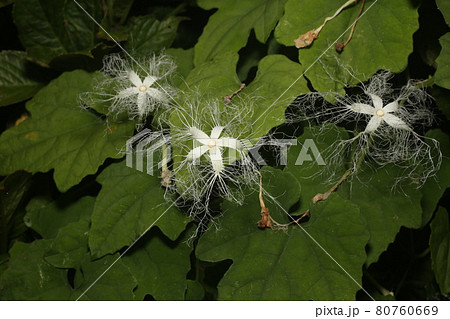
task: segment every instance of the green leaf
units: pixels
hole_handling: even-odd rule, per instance
[[[187,283],[186,276],[191,267],[190,262],[190,255],[193,249],[183,242],[189,238],[185,235],[183,239],[172,242],[159,232],[152,232],[141,239],[134,249],[125,255],[122,260],[137,280],[138,286],[134,293],[137,300],[143,300],[145,295],[149,294],[157,300],[184,300]],[[145,270],[142,266],[145,265]]]
[[[202,285],[199,281],[187,280],[187,286],[185,298],[186,301],[202,301],[205,295],[205,290]]]
[[[398,176],[402,169],[391,165],[386,166],[375,170],[367,167],[362,167],[358,173],[358,177],[353,179],[351,185],[350,200],[359,206],[362,214],[367,223],[367,227],[370,233],[370,239],[368,244],[367,265],[377,261],[381,253],[386,250],[389,244],[393,242],[401,227],[418,228],[422,225],[422,214],[421,201],[422,195],[416,184],[402,185],[401,188],[392,189],[394,178]]]
[[[255,226],[260,210],[258,193],[254,192],[249,194],[242,206],[226,202],[223,207],[224,214],[221,220],[221,230],[210,229],[200,238],[197,249],[197,255],[200,259],[213,262],[232,258],[233,263],[218,285],[219,300],[345,300],[354,299],[359,287],[317,244],[318,243],[360,284],[362,275],[361,266],[365,259],[365,247],[368,237],[363,221],[356,206],[334,194],[329,201],[320,203],[308,222],[299,227],[296,225],[290,226],[286,232],[267,229],[261,230]],[[265,190],[279,202],[285,212],[299,199],[300,185],[292,174],[274,169],[263,168],[263,183]],[[266,194],[265,201],[273,218],[281,222],[289,221],[287,216]]]
[[[197,66],[212,59],[223,52],[230,51],[237,53],[241,48],[245,46],[251,30],[254,29],[256,37],[259,41],[265,43],[278,20],[282,14],[284,5],[287,0],[249,0],[245,1],[233,0],[229,1],[213,0],[198,0],[198,5],[204,9],[209,10],[214,8],[218,8],[217,12],[211,16],[206,26],[195,47],[195,65]]]
[[[169,48],[176,37],[178,25],[184,18],[180,17],[170,16],[166,20],[162,21],[157,20],[154,16],[149,15],[136,18],[131,28],[130,33],[129,40],[125,48],[126,50],[130,51],[134,55],[139,55],[144,56],[149,54],[152,52],[157,52],[165,48]]]
[[[134,300],[133,290],[136,286],[136,281],[124,264],[119,260],[91,287],[95,280],[117,259],[119,255],[109,256],[91,262],[89,254],[85,255],[79,270],[75,273],[75,281],[82,284],[76,289],[72,288],[68,280],[68,270],[56,268],[45,261],[44,255],[52,248],[52,240],[37,240],[30,244],[17,242],[10,251],[11,257],[7,268],[0,279],[0,300],[75,300],[90,287],[81,300]]]
[[[7,253],[10,239],[24,232],[26,229],[23,222],[23,218],[24,210],[22,206],[24,196],[31,185],[31,175],[22,171],[18,171],[2,180],[0,184],[0,254]]]
[[[258,71],[256,77],[245,91],[245,93],[259,95],[265,97],[256,106],[251,119],[251,125],[254,129],[251,138],[259,138],[268,133],[270,129],[283,123],[285,119],[284,115],[286,109],[294,100],[298,96],[309,91],[305,78],[300,78],[303,71],[301,66],[282,55],[269,55],[262,59],[258,66]]]
[[[35,197],[29,203],[26,208],[27,212],[24,219],[27,226],[39,233],[45,239],[55,238],[60,230],[61,229],[70,224],[88,218],[92,212],[94,200],[92,197],[84,197],[72,203],[66,204],[61,200],[57,201],[53,201],[45,198]]]
[[[441,166],[435,177],[430,177],[426,182],[421,189],[422,195],[422,199],[421,204],[423,212],[422,217],[422,226],[424,226],[430,221],[439,201],[448,187],[450,187],[450,143],[448,135],[447,135],[440,130],[431,130],[427,133],[427,137],[436,139],[440,145],[440,150],[442,153],[442,161]]]
[[[21,242],[16,242],[10,252],[11,257],[7,269],[3,274],[0,280],[0,300],[68,300],[71,292],[71,288],[67,279],[67,270],[54,268],[43,259],[44,254],[51,247],[51,240],[37,240],[30,244],[26,244]]]
[[[450,4],[448,1],[444,0],[436,0],[436,3],[438,8],[442,13],[448,25],[449,23],[450,25]]]
[[[446,209],[441,206],[437,211],[435,216],[430,225],[431,229],[430,244],[431,251],[432,267],[435,274],[436,280],[439,285],[442,294],[446,294],[450,292],[450,227],[448,213]]]
[[[439,39],[442,49],[440,54],[436,60],[437,68],[435,75],[435,84],[450,90],[450,80],[448,75],[450,72],[450,32],[448,32]]]
[[[228,95],[235,91],[239,88],[241,83],[236,74],[236,67],[239,57],[237,53],[229,51],[216,56],[212,61],[206,62],[196,66],[189,74],[186,79],[186,89],[189,88],[197,90],[205,94],[209,93],[218,98]]]
[[[60,268],[77,268],[82,262],[88,252],[88,239],[90,220],[88,215],[78,221],[70,223],[59,229],[58,233],[53,242],[51,253],[46,254],[45,260],[54,266]],[[91,213],[94,202],[94,198],[90,198],[90,208]]]
[[[34,78],[37,75],[30,71],[36,72],[36,67],[34,66],[26,60],[26,53],[19,51],[2,51],[0,54],[0,106],[5,106],[23,101],[33,96],[44,84]]]
[[[97,35],[98,37],[106,39],[110,41],[112,36],[116,41],[124,41],[128,39],[129,35],[129,24],[125,24],[126,21],[131,8],[133,4],[134,0],[106,0],[106,3],[104,3],[104,16],[101,24],[104,29],[100,29]],[[103,31],[106,30],[108,34]]]
[[[136,286],[136,280],[125,265],[121,259],[117,260],[119,258],[119,254],[109,255],[97,260],[91,261],[91,256],[87,255],[81,266],[81,271],[77,271],[76,276],[83,277],[83,284],[76,290],[72,292],[70,300],[75,300],[81,297],[80,300],[96,300],[113,301],[134,300],[134,296],[133,291]],[[80,295],[88,290],[83,296]],[[75,280],[82,280],[76,277]],[[102,274],[103,276],[99,279]],[[98,278],[99,280],[95,282]],[[95,284],[91,286],[94,282]]]
[[[96,40],[97,24],[73,1],[34,0],[16,0],[14,4],[13,16],[19,33],[19,38],[23,45],[27,50],[29,56],[46,65],[50,63],[52,59],[58,56],[70,53],[76,53],[91,56],[90,49],[95,46]],[[80,0],[78,2],[96,21],[100,21],[102,14],[98,1]]]
[[[163,233],[174,241],[185,228],[189,219],[164,198],[164,190],[161,186],[160,181],[156,176],[151,176],[141,172],[134,168],[127,167],[124,162],[113,164],[104,170],[98,177],[98,182],[102,184],[102,188],[97,198],[92,217],[92,224],[89,239],[89,245],[94,256],[101,256],[114,252],[131,243],[153,224],[161,229]]]
[[[409,54],[413,51],[413,34],[418,28],[418,15],[417,10],[409,0],[394,1],[384,0],[376,1],[366,1],[364,13],[357,23],[353,37],[341,54],[337,53],[333,45],[334,41],[346,41],[349,31],[345,32],[353,23],[359,10],[359,4],[348,8],[343,11],[335,18],[326,24],[310,48],[299,49],[299,59],[305,68],[310,68],[306,74],[315,89],[320,92],[334,91],[343,93],[344,84],[353,84],[366,80],[381,67],[395,73],[403,71],[407,66]],[[289,0],[285,7],[285,13],[275,30],[275,37],[281,43],[288,46],[293,46],[295,41],[300,35],[317,28],[321,25],[326,17],[332,16],[342,3],[328,0],[307,0],[303,1]],[[352,69],[358,79],[352,78],[349,73],[348,68]],[[320,57],[320,61],[316,60]]]
[[[95,173],[100,165],[109,157],[114,158],[119,158],[123,156],[119,150],[123,148],[128,137],[132,135],[134,128],[134,122],[116,123],[112,121],[106,122],[90,112],[80,109],[78,100],[80,93],[92,90],[92,83],[95,76],[81,70],[65,73],[37,93],[26,105],[32,116],[21,124],[6,131],[0,137],[0,174],[8,174],[19,169],[24,169],[31,172],[45,172],[54,168],[54,178],[59,190],[65,191],[82,180],[87,175]]]

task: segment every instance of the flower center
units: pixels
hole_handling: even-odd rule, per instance
[[[216,145],[216,141],[212,140],[211,139],[208,143],[208,147],[211,148],[215,147]]]
[[[148,88],[144,85],[142,85],[139,87],[139,91],[141,92],[145,92],[147,89]]]
[[[380,117],[382,117],[386,114],[385,113],[382,109],[380,109],[376,111],[376,115]]]

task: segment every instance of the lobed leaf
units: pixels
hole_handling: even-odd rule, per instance
[[[14,20],[18,29],[19,38],[25,48],[27,49],[28,55],[44,65],[48,65],[55,57],[71,53],[76,53],[84,55],[91,56],[90,49],[95,48],[96,38],[96,33],[98,28],[94,21],[73,1],[33,0],[15,0],[14,5],[13,14]],[[102,12],[98,1],[79,0],[77,1],[96,21],[100,21]]]
[[[93,255],[98,257],[110,253],[114,253],[123,247],[131,244],[153,224],[161,229],[163,233],[174,241],[185,228],[189,220],[171,202],[166,201],[160,181],[156,176],[151,176],[141,172],[134,168],[127,167],[124,162],[109,165],[98,177],[98,182],[102,184],[102,188],[97,198],[92,217],[92,224],[89,237],[89,246]]]
[[[211,16],[198,41],[195,47],[195,65],[197,66],[212,59],[226,51],[231,51],[237,53],[246,43],[252,29],[254,29],[256,37],[260,42],[265,43],[283,12],[283,8],[286,0],[249,0],[245,1],[233,0],[229,1],[211,0],[199,0],[198,5],[204,9],[209,10],[214,8],[218,8],[217,12]]]
[[[153,232],[141,239],[141,242],[137,244],[136,248],[129,252],[123,259],[123,263],[129,268],[131,272],[137,280],[138,286],[134,292],[137,300],[143,300],[147,293],[157,300],[184,300],[187,283],[186,276],[191,267],[190,262],[190,255],[193,249],[184,242],[189,238],[183,235],[183,239],[172,242],[159,232]],[[145,270],[142,268],[145,264]]]
[[[135,55],[145,56],[153,52],[157,52],[165,48],[169,48],[176,37],[178,25],[184,19],[181,17],[169,16],[165,21],[160,21],[150,15],[142,16],[136,18],[130,30],[130,36],[125,49]]]
[[[260,138],[269,132],[271,128],[275,127],[283,123],[285,119],[284,116],[286,108],[294,101],[297,96],[309,92],[306,81],[301,75],[303,70],[301,66],[294,62],[290,61],[287,57],[280,55],[269,55],[262,59],[258,66],[258,71],[256,77],[244,92],[250,95],[261,96],[265,97],[257,104],[253,113],[251,125],[253,128],[252,138]]]
[[[67,269],[58,269],[53,267],[45,261],[43,257],[46,251],[50,249],[51,245],[51,240],[37,240],[29,244],[20,242],[16,242],[10,251],[11,257],[7,268],[0,279],[0,300],[68,300],[71,292],[71,288],[67,279]]]
[[[299,59],[307,71],[306,75],[311,82],[315,90],[322,92],[332,91],[342,93],[345,84],[354,84],[366,80],[380,68],[386,69],[394,73],[401,72],[406,68],[409,54],[413,51],[413,34],[418,28],[418,17],[417,8],[408,0],[395,1],[383,0],[375,1],[366,1],[363,14],[358,21],[353,37],[342,53],[337,53],[334,47],[335,42],[346,41],[352,25],[358,13],[360,3],[344,10],[335,18],[327,23],[311,47],[299,50]],[[287,46],[293,46],[295,41],[300,35],[317,28],[321,25],[326,17],[332,16],[342,3],[328,0],[308,0],[302,1],[288,0],[285,6],[285,13],[275,30],[275,37],[281,43]]]
[[[57,236],[60,229],[72,223],[88,218],[92,213],[94,198],[90,197],[84,197],[73,203],[65,204],[60,201],[53,201],[49,199],[40,197],[34,197],[28,204],[26,208],[27,213],[24,218],[26,225],[41,235],[45,239],[55,238]]]
[[[421,201],[422,195],[416,184],[402,185],[402,188],[392,189],[395,179],[401,173],[401,168],[391,165],[375,169],[363,164],[354,175],[345,181],[339,188],[337,192],[358,206],[361,212],[361,216],[366,220],[368,230],[370,234],[370,239],[368,243],[367,264],[375,263],[381,254],[395,238],[401,227],[417,228],[421,227],[422,215]],[[343,129],[338,129],[332,125],[328,125],[321,129],[320,135],[314,135],[315,130],[306,128],[304,133],[298,140],[298,145],[290,149],[288,156],[288,164],[285,169],[296,177],[302,185],[301,207],[305,209],[310,207],[313,214],[316,209],[311,200],[317,193],[324,193],[332,187],[336,181],[346,170],[343,158],[339,159],[335,158],[332,163],[326,156],[328,150],[333,147],[335,141],[348,136]],[[325,165],[321,166],[316,161],[306,166],[295,165],[296,159],[301,154],[301,149],[307,139],[312,140],[325,160]],[[330,173],[338,174],[335,180],[328,178]],[[310,151],[311,160],[316,160]],[[335,156],[344,156],[344,154],[338,154]]]
[[[132,135],[134,128],[134,122],[116,123],[112,121],[109,125],[96,115],[80,108],[78,104],[79,93],[91,91],[94,75],[78,70],[65,73],[52,82],[27,103],[27,108],[31,114],[31,118],[12,128],[2,133],[0,137],[0,174],[5,175],[19,169],[24,169],[33,173],[38,172],[44,172],[54,169],[54,178],[59,190],[64,191],[77,184],[87,175],[95,173],[100,165],[108,158],[119,158],[123,156],[121,151],[124,147],[128,137]]]
[[[260,209],[257,191],[249,194],[242,206],[226,202],[223,207],[224,215],[221,221],[221,231],[210,229],[203,235],[199,241],[196,253],[200,259],[213,262],[232,258],[233,263],[218,285],[219,300],[343,300],[354,299],[362,277],[361,265],[365,259],[365,247],[368,237],[364,222],[361,218],[357,206],[335,194],[328,202],[321,203],[309,221],[300,227],[294,224],[286,232],[267,229],[263,230],[257,228],[256,223]],[[286,213],[298,199],[300,194],[300,184],[291,173],[265,167],[262,171],[264,188],[270,196],[266,194],[265,200],[272,216],[281,223],[290,221]],[[327,251],[357,282],[356,284],[326,253]],[[275,197],[278,205],[268,198]]]

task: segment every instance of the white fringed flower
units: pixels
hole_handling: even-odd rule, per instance
[[[179,100],[183,108],[174,108],[168,122],[161,125],[170,127],[170,142],[172,149],[172,182],[169,187],[171,191],[179,194],[182,202],[188,204],[190,215],[199,222],[199,230],[204,228],[211,219],[210,202],[212,198],[220,197],[226,200],[241,203],[244,198],[244,190],[246,186],[257,187],[259,179],[258,171],[259,167],[250,159],[249,151],[253,143],[250,139],[251,133],[251,126],[249,122],[251,111],[254,107],[252,99],[247,99],[243,95],[234,97],[232,106],[225,104],[221,98],[213,99],[204,97],[195,92],[188,92]]]
[[[311,93],[298,98],[295,103],[295,112],[287,116],[289,121],[306,121],[313,125],[323,125],[324,123],[343,124],[348,128],[354,127],[353,136],[346,140],[337,140],[329,149],[325,161],[341,168],[343,163],[337,162],[344,158],[349,163],[355,172],[363,162],[369,165],[374,163],[379,167],[390,164],[394,164],[401,168],[402,176],[397,176],[395,183],[403,179],[408,179],[419,185],[423,185],[427,178],[434,175],[440,166],[442,156],[437,141],[421,135],[415,130],[422,132],[426,127],[431,125],[433,120],[433,114],[429,106],[431,99],[424,89],[419,88],[411,82],[399,89],[394,90],[389,82],[393,74],[387,71],[374,75],[367,84],[360,84],[364,94],[353,96],[343,96],[333,93]],[[351,154],[349,159],[341,154]],[[326,100],[337,101],[332,104]],[[326,168],[332,170],[331,164]]]
[[[403,120],[391,113],[397,112],[399,108],[399,104],[397,100],[387,104],[386,106],[383,106],[383,102],[381,98],[374,94],[368,94],[372,99],[374,107],[370,105],[363,103],[355,103],[346,107],[351,110],[357,113],[370,115],[372,116],[366,127],[364,131],[365,133],[369,133],[373,132],[378,129],[381,124],[385,122],[392,127],[405,130],[412,130]]]
[[[132,98],[136,98],[136,103],[139,116],[142,117],[146,115],[147,111],[154,109],[150,105],[154,102],[153,104],[160,103],[168,103],[168,96],[160,89],[153,88],[150,86],[154,85],[158,78],[154,76],[150,75],[146,76],[144,80],[142,81],[135,71],[128,71],[128,78],[133,86],[127,88],[122,90],[118,93],[118,98],[123,99]]]
[[[95,109],[106,109],[108,113],[118,116],[124,113],[130,119],[137,119],[139,128],[142,125],[148,115],[158,109],[171,107],[171,103],[177,91],[170,83],[170,78],[176,67],[173,61],[166,55],[162,54],[158,56],[154,55],[139,61],[127,59],[118,54],[114,54],[104,57],[102,70],[103,76],[99,78],[94,92],[87,92],[81,97],[84,104]]]
[[[227,147],[241,152],[244,148],[241,142],[235,138],[225,137],[219,138],[224,128],[223,126],[217,126],[212,128],[210,136],[209,136],[198,128],[194,127],[189,128],[189,132],[194,140],[198,141],[202,145],[190,150],[187,156],[187,161],[194,161],[200,158],[204,154],[208,152],[209,156],[215,175],[220,175],[224,169],[224,164],[222,156],[222,148]]]

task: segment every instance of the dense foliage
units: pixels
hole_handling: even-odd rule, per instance
[[[325,0],[0,0],[0,300],[369,300],[448,300],[450,291],[450,234],[448,190],[450,186],[450,3],[445,0],[382,0],[352,1],[340,12],[335,11],[347,1]],[[158,161],[165,161],[160,172],[149,174],[127,162],[128,140],[141,132],[149,132],[152,142],[168,136],[173,150],[169,159],[166,148],[154,150]],[[378,107],[380,117],[388,113],[398,124],[378,123],[387,129],[372,135],[363,120],[367,114],[354,109],[376,107],[379,92],[391,106]],[[234,163],[214,162],[214,147],[226,141],[230,143],[218,151],[232,158]],[[210,139],[200,155],[191,150],[193,136],[201,152],[201,137]],[[265,163],[246,159],[256,146]],[[414,113],[393,113],[399,107],[409,107]],[[278,139],[291,139],[291,147],[274,142]],[[322,197],[344,175],[336,190]],[[308,155],[302,147],[314,141]],[[350,39],[343,49],[334,45]],[[241,139],[250,142],[248,149],[241,145]],[[336,13],[318,32],[319,25]],[[191,167],[192,158],[202,163]],[[306,47],[294,47],[301,41]]]

